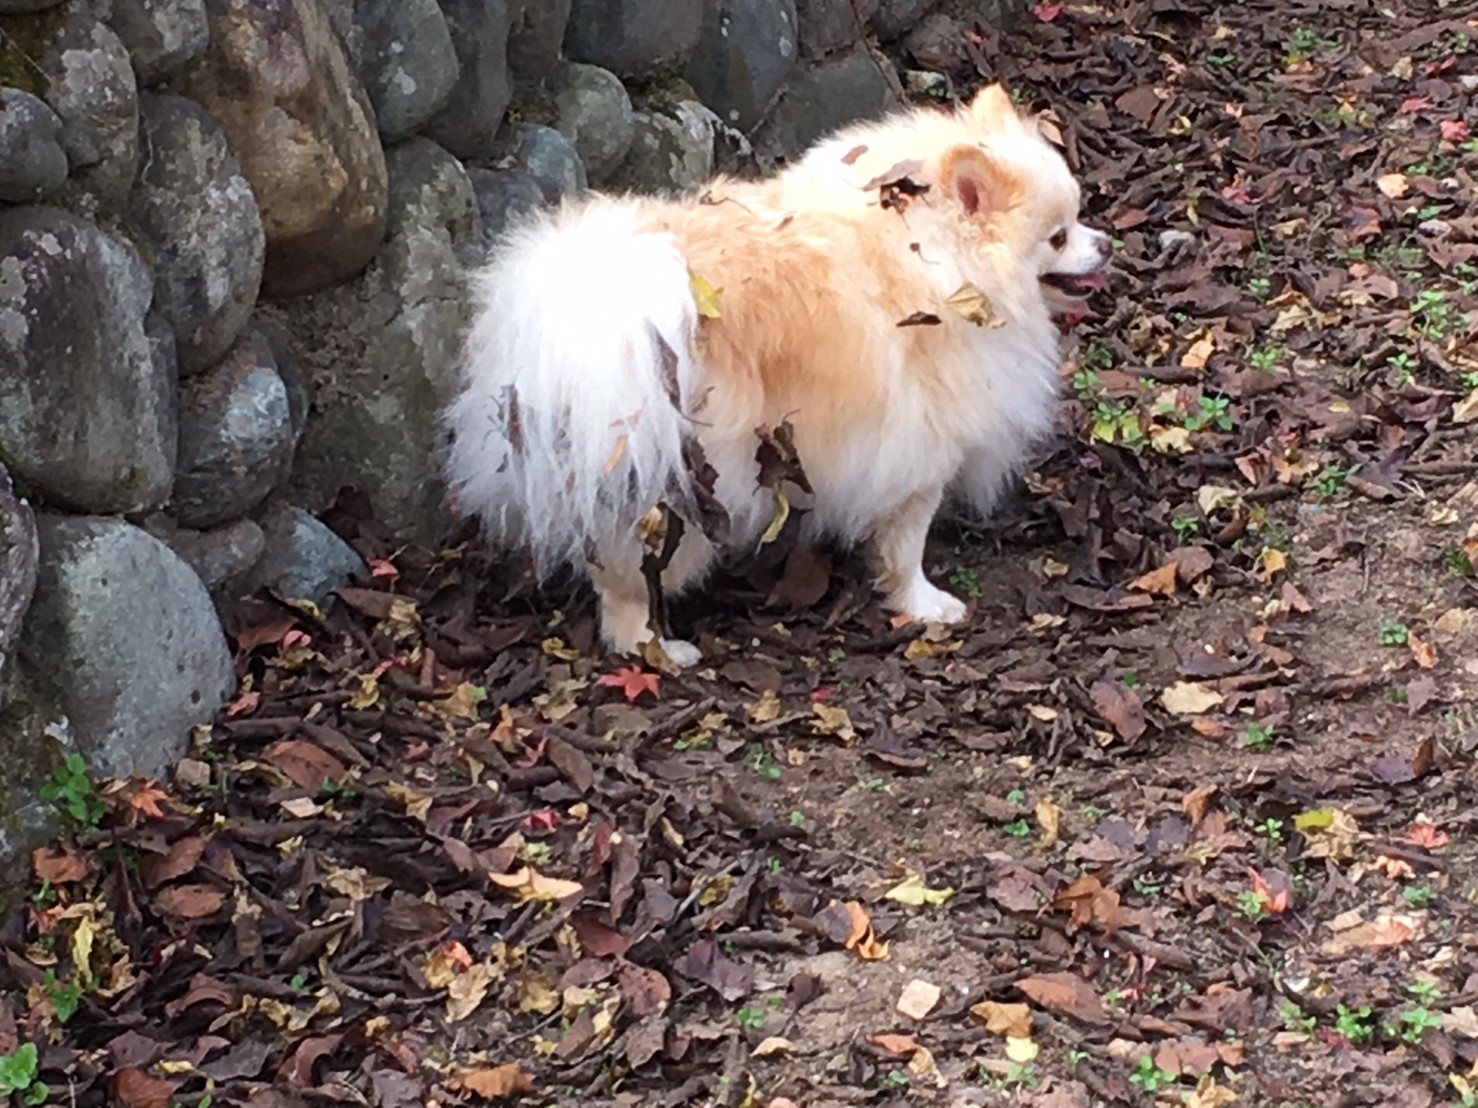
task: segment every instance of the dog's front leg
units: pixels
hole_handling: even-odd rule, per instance
[[[954,623],[964,619],[968,610],[965,603],[931,583],[923,572],[923,555],[930,525],[942,500],[943,487],[915,494],[875,524],[872,534],[873,551],[877,567],[877,588],[883,594],[885,607],[924,623]]]

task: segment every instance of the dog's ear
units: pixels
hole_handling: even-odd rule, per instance
[[[967,217],[986,221],[1013,208],[1025,198],[1023,182],[1007,163],[979,146],[961,143],[947,151],[941,158],[938,177],[941,186],[963,209]]]
[[[976,94],[969,108],[971,118],[977,127],[986,132],[998,134],[1020,132],[1024,126],[1022,116],[1003,85],[996,83],[984,87]]]

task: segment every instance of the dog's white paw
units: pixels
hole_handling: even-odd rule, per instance
[[[694,644],[684,640],[670,639],[662,639],[660,643],[661,649],[671,663],[680,668],[690,668],[695,666],[700,662],[702,657],[701,650]]]
[[[915,622],[929,624],[950,624],[965,620],[968,610],[967,605],[956,597],[924,580],[912,584],[893,600],[893,608],[909,616]]]

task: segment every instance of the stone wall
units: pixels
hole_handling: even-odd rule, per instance
[[[434,461],[435,416],[446,397],[464,319],[464,275],[514,217],[590,187],[675,192],[797,149],[843,123],[896,104],[903,86],[895,61],[936,71],[903,75],[914,89],[947,89],[941,70],[963,60],[961,19],[999,14],[982,0],[941,11],[941,0],[0,0],[0,759],[0,858],[22,847],[44,820],[35,791],[62,752],[77,748],[98,773],[162,772],[193,726],[208,722],[234,688],[232,660],[216,611],[263,585],[318,601],[364,568],[358,554],[312,515],[348,485],[368,492],[379,515],[409,542],[434,543],[448,520]]]

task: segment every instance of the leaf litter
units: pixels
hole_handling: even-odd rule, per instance
[[[1317,1102],[1356,1088],[1369,1103],[1449,1104],[1478,1088],[1473,776],[1478,641],[1475,312],[1478,29],[1458,5],[1242,7],[1179,2],[1042,6],[1009,33],[965,22],[931,61],[964,89],[988,73],[1023,91],[1082,175],[1088,218],[1121,239],[1114,269],[1064,368],[1061,436],[989,532],[943,525],[929,548],[930,573],[976,606],[972,623],[946,631],[893,624],[872,602],[861,560],[797,546],[801,514],[780,485],[804,485],[785,426],[764,433],[758,457],[778,508],[766,545],[706,598],[673,601],[673,616],[703,642],[710,667],[689,674],[599,657],[588,596],[534,592],[530,573],[461,545],[436,555],[397,549],[360,495],[346,492],[324,517],[373,567],[324,610],[263,597],[232,617],[242,685],[226,716],[164,782],[96,783],[95,812],[66,840],[35,852],[31,898],[5,931],[0,1057],[21,1066],[37,1044],[36,1079],[79,1104],[536,1103],[847,1103],[947,1096],[981,1103],[1130,1104],[1164,1094],[1193,1105]],[[919,190],[904,164],[872,185],[901,215]],[[721,312],[721,291],[693,275],[700,312]],[[954,308],[988,326],[990,311],[963,294]]]

